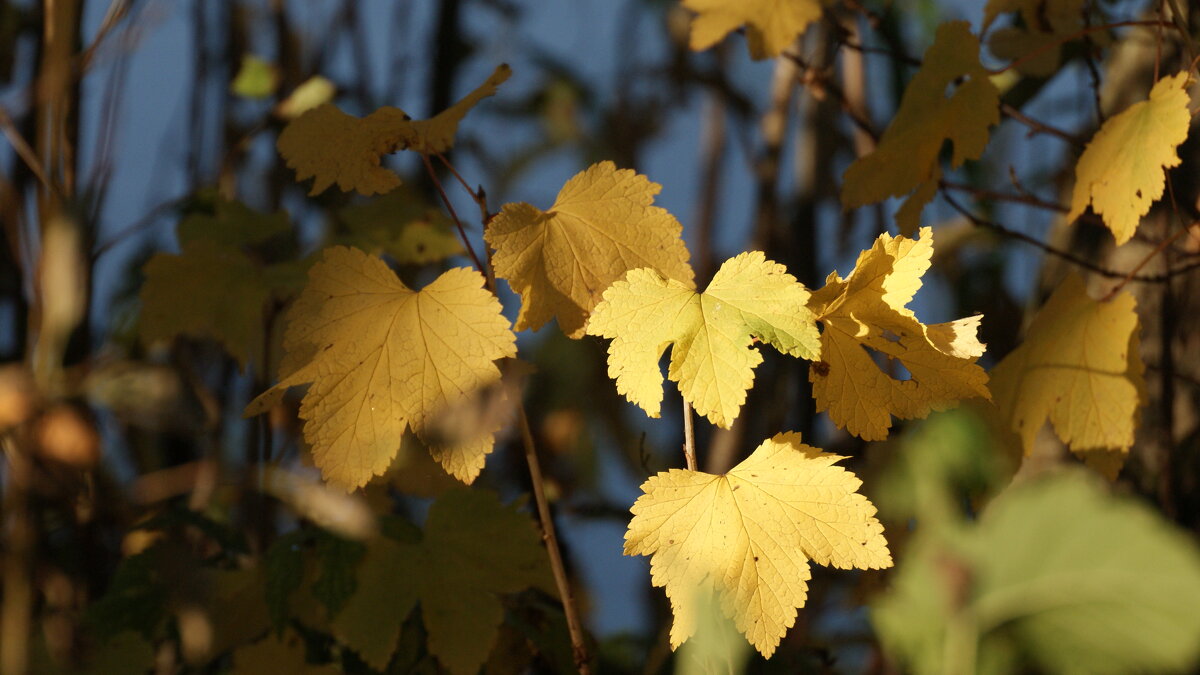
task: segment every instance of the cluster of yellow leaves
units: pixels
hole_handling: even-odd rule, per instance
[[[731,32],[745,25],[749,47],[753,58],[760,59],[779,56],[814,21],[820,18],[822,11],[822,0],[683,0],[683,6],[697,13],[691,25],[690,48],[697,51],[710,48]]]
[[[250,362],[265,370],[268,365],[263,363],[264,330],[263,307],[270,298],[283,299],[295,291],[303,274],[303,263],[289,262],[265,265],[245,250],[290,230],[289,218],[283,213],[268,215],[255,212],[239,202],[217,200],[211,215],[196,213],[185,217],[178,226],[181,254],[157,253],[147,262],[143,271],[146,278],[141,290],[140,338],[148,343],[181,335],[215,339],[244,367]]]
[[[357,590],[331,622],[334,634],[378,670],[385,670],[397,646],[402,622],[419,602],[431,652],[453,675],[476,674],[494,645],[505,613],[499,594],[516,592],[529,587],[538,587],[553,595],[556,591],[539,535],[528,516],[513,508],[502,506],[494,493],[480,490],[456,489],[445,493],[432,505],[422,536],[401,540],[381,536],[370,541],[357,574]]]
[[[652,585],[665,587],[675,617],[669,640],[674,649],[693,635],[705,593],[716,593],[725,613],[764,657],[770,657],[806,600],[809,561],[844,569],[878,569],[892,566],[892,559],[873,505],[857,491],[862,481],[835,464],[843,458],[803,444],[798,433],[783,433],[763,442],[750,456],[722,477],[683,469],[660,473],[644,482],[626,536],[625,555],[651,555]]]
[[[832,272],[825,287],[813,293],[808,307],[825,328],[821,336],[821,360],[809,369],[818,411],[828,410],[832,422],[864,440],[885,440],[893,416],[903,419],[923,418],[932,411],[948,409],[964,398],[989,397],[986,374],[975,362],[985,349],[976,336],[980,315],[929,326],[921,324],[906,306],[921,286],[921,276],[929,267],[933,250],[932,229],[925,227],[919,240],[882,234],[871,248],[861,253],[852,273],[844,279]],[[912,377],[902,381],[877,366],[868,349],[900,362]]]
[[[1154,85],[1147,100],[1135,104],[1120,114],[1107,120],[1088,145],[1076,166],[1076,181],[1067,220],[1072,222],[1090,206],[1101,216],[1119,245],[1129,240],[1152,203],[1162,196],[1165,185],[1165,169],[1181,164],[1175,149],[1186,139],[1191,120],[1187,87],[1192,81],[1186,71],[1162,79]]]
[[[310,194],[317,195],[335,183],[344,191],[354,190],[366,195],[388,192],[401,184],[395,173],[381,166],[381,156],[408,148],[427,155],[444,152],[452,146],[459,122],[471,108],[484,98],[495,94],[498,86],[509,78],[512,69],[501,64],[484,83],[448,109],[427,120],[413,120],[403,111],[394,107],[382,107],[361,120],[346,114],[332,104],[322,105],[305,113],[288,124],[279,137],[277,147],[289,167],[296,169],[298,181],[315,178]]]
[[[258,414],[272,407],[289,387],[311,383],[299,409],[313,457],[326,479],[351,489],[365,484],[372,476],[385,472],[399,448],[406,427],[421,437],[429,424],[440,412],[501,377],[494,361],[515,355],[515,338],[495,296],[482,288],[485,280],[479,272],[463,268],[449,269],[421,291],[409,290],[382,261],[350,247],[331,247],[309,271],[309,282],[289,311],[279,383],[247,405],[246,415]],[[449,473],[468,484],[477,476],[493,446],[495,428],[484,428],[448,447],[429,439],[431,452]]]
[[[647,267],[678,281],[691,284],[693,276],[677,219],[652,202],[662,187],[630,169],[617,169],[611,161],[598,162],[566,182],[550,209],[545,212],[527,203],[507,203],[486,229],[485,240],[496,252],[492,261],[497,277],[506,279],[522,299],[516,330],[537,329],[556,316],[561,330],[573,339],[582,336],[589,315],[609,285],[633,269]]]
[[[1121,461],[1133,443],[1138,409],[1145,400],[1144,366],[1139,354],[1139,324],[1133,296],[1125,291],[1106,303],[1090,299],[1081,278],[1073,273],[1067,276],[1031,323],[1026,340],[991,371],[991,388],[1002,423],[1018,434],[1025,453],[1029,454],[1038,433],[1048,419],[1059,437],[1073,451],[1085,456],[1119,450]]]
[[[617,390],[653,417],[658,417],[663,391],[659,361],[668,345],[673,345],[668,377],[678,383],[682,396],[713,423],[728,428],[738,414],[753,380],[753,370],[763,359],[753,344],[755,337],[792,356],[815,360],[819,351],[819,337],[812,315],[806,307],[810,293],[779,264],[768,260],[760,251],[740,254],[724,263],[703,293],[697,293],[690,284],[666,278],[651,269],[636,269],[606,290],[588,325],[588,333],[611,338],[609,353],[609,374],[616,382]]]
[[[989,127],[999,123],[999,94],[979,60],[980,43],[966,22],[947,22],[938,27],[933,45],[926,52],[922,66],[905,90],[899,109],[874,151],[856,160],[845,173],[841,198],[844,208],[849,209],[914,192],[896,215],[901,234],[911,234],[918,226],[921,209],[934,197],[942,173],[937,159],[945,141],[953,144],[952,168],[958,168],[967,159],[979,159],[987,145]],[[946,87],[962,79],[950,98],[945,97]]]

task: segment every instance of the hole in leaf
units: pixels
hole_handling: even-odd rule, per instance
[[[901,381],[906,381],[912,379],[911,374],[899,359],[894,359],[885,354],[866,345],[862,345],[863,349],[869,354],[872,359],[882,372],[894,380]]]

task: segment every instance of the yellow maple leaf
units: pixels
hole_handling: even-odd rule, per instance
[[[512,75],[508,65],[500,65],[484,83],[448,109],[427,120],[412,120],[402,109],[386,106],[361,119],[346,114],[332,104],[325,104],[310,110],[290,122],[280,134],[277,145],[288,166],[296,171],[298,181],[315,178],[310,195],[317,195],[335,183],[344,191],[355,190],[366,195],[387,192],[400,185],[399,176],[381,165],[381,155],[409,149],[426,154],[443,152],[452,147],[458,124],[468,111],[482,99],[495,94],[497,87]]]
[[[1142,362],[1138,350],[1139,323],[1133,296],[1125,291],[1106,303],[1090,299],[1081,278],[1073,273],[1067,276],[1031,323],[1025,341],[991,370],[991,388],[1000,418],[1020,436],[1026,455],[1047,418],[1060,439],[1076,453],[1115,449],[1127,452],[1133,443],[1139,405],[1145,400]]]
[[[679,384],[682,396],[713,423],[727,429],[738,414],[754,376],[753,371],[763,357],[753,346],[753,336],[792,356],[815,359],[819,353],[819,335],[806,304],[810,293],[780,264],[767,260],[762,252],[748,252],[725,261],[703,293],[698,293],[690,286],[645,268],[631,271],[624,280],[611,285],[592,314],[587,333],[611,338],[609,353],[609,374],[616,382],[617,390],[653,417],[659,417],[664,382],[658,363],[668,345],[673,344],[668,377]]]
[[[626,555],[650,555],[652,585],[665,587],[675,617],[669,640],[675,649],[693,634],[701,601],[696,590],[713,591],[719,596],[724,612],[765,658],[770,656],[806,601],[809,561],[844,569],[876,569],[889,567],[893,564],[874,505],[856,491],[862,482],[850,472],[834,464],[844,458],[803,444],[799,433],[781,433],[762,443],[751,455],[723,476],[678,469],[653,475],[642,486],[643,495],[634,503],[624,550]]]
[[[1118,246],[1129,240],[1152,203],[1161,197],[1165,186],[1165,169],[1181,164],[1175,149],[1187,138],[1191,117],[1187,87],[1191,81],[1186,71],[1159,80],[1152,89],[1148,100],[1136,103],[1123,112],[1107,120],[1087,146],[1076,166],[1076,179],[1068,222],[1080,216],[1090,204],[1112,232]]]
[[[544,211],[526,203],[507,203],[485,230],[485,241],[497,251],[492,261],[497,276],[506,280],[523,298],[515,329],[537,329],[556,316],[563,332],[574,339],[583,335],[589,313],[601,299],[602,292],[632,269],[650,267],[667,277],[691,284],[693,276],[679,222],[666,210],[652,203],[661,186],[629,169],[618,169],[611,161],[598,162],[566,182],[551,209]]]
[[[818,412],[828,410],[834,424],[865,440],[886,439],[892,416],[902,419],[924,418],[932,411],[952,408],[963,398],[989,397],[986,374],[975,362],[985,349],[975,336],[980,317],[970,317],[942,324],[923,325],[906,306],[921,285],[921,276],[929,266],[933,250],[932,229],[925,227],[919,240],[882,234],[871,249],[861,252],[853,272],[845,279],[832,272],[825,287],[813,293],[809,307],[824,326],[821,338],[821,360],[809,369]],[[900,362],[911,378],[900,380],[881,369],[868,349]]]
[[[953,144],[952,167],[957,168],[967,159],[979,159],[987,145],[990,126],[999,123],[999,94],[979,60],[980,43],[967,22],[953,21],[939,25],[933,45],[926,52],[922,66],[906,88],[898,111],[873,152],[857,159],[845,172],[841,197],[844,208],[849,209],[903,195],[921,187],[912,199],[916,200],[901,211],[906,223],[905,232],[914,227],[921,207],[933,197],[933,184],[940,178],[939,155],[946,140]],[[947,87],[960,81],[950,98],[945,95]]]
[[[812,22],[820,18],[822,9],[820,0],[683,0],[683,6],[698,13],[691,25],[690,48],[696,51],[710,48],[731,32],[746,24],[751,53],[755,59],[775,57],[782,53]]]
[[[268,410],[289,387],[312,383],[301,404],[305,437],[312,446],[313,459],[326,479],[352,489],[386,470],[400,446],[406,426],[421,436],[427,422],[442,410],[501,377],[494,360],[515,355],[515,338],[496,298],[484,289],[484,277],[472,269],[451,268],[419,292],[408,289],[382,261],[350,247],[331,247],[309,271],[309,282],[289,311],[280,382],[247,405],[247,416]],[[494,440],[489,432],[485,439],[441,452],[435,457],[457,478],[469,484],[479,473]]]

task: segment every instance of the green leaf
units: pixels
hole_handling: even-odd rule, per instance
[[[277,539],[267,551],[264,561],[265,575],[265,598],[275,633],[280,635],[287,624],[289,616],[289,600],[293,592],[300,587],[304,577],[304,547],[311,536],[311,531],[297,529]]]
[[[307,263],[288,261],[268,266],[246,252],[247,247],[263,244],[274,237],[290,231],[291,223],[286,213],[262,214],[240,203],[217,199],[210,212],[191,213],[180,222],[177,230],[182,251],[179,255],[158,253],[147,262],[143,270],[146,278],[140,293],[142,310],[139,320],[139,335],[147,343],[183,335],[216,340],[244,369],[249,362],[264,369],[264,305],[269,299],[285,299],[303,284]]]
[[[277,70],[272,64],[257,56],[249,54],[243,56],[240,69],[230,85],[230,90],[236,95],[246,98],[259,99],[269,97],[275,90],[278,85],[279,77]]]
[[[348,231],[334,238],[334,243],[357,247],[373,254],[386,253],[401,264],[427,264],[463,253],[463,248],[447,216],[424,200],[414,191],[403,186],[384,195],[340,209],[337,215]]]
[[[357,567],[367,550],[363,544],[343,539],[322,531],[317,537],[316,555],[320,562],[320,573],[311,586],[312,595],[326,607],[330,616],[336,615],[359,587],[357,576]]]
[[[112,638],[125,631],[133,631],[147,638],[153,638],[165,615],[164,609],[167,599],[167,592],[159,583],[154,571],[158,550],[153,548],[121,561],[105,594],[87,608],[86,621],[101,639]]]
[[[177,232],[181,247],[202,240],[228,247],[238,247],[262,243],[271,238],[291,230],[291,224],[288,214],[282,211],[271,214],[261,213],[240,202],[221,199],[217,196],[210,212],[199,211],[190,213],[179,222]]]
[[[143,675],[153,667],[155,653],[153,645],[137,632],[122,632],[103,642],[86,659],[78,675]]]
[[[481,490],[456,489],[445,493],[432,505],[421,541],[406,543],[383,537],[371,541],[359,572],[359,589],[333,621],[333,633],[373,667],[383,669],[395,651],[403,621],[418,600],[428,635],[428,650],[454,675],[475,674],[488,657],[503,619],[503,609],[497,594],[515,592],[534,585],[552,592],[553,586],[540,538],[528,516],[502,504],[495,494]]]
[[[999,672],[1009,670],[1011,659],[1022,657],[1031,662],[1025,667],[1048,672],[1096,674],[1186,670],[1195,666],[1200,650],[1200,557],[1196,543],[1140,501],[1110,496],[1080,469],[1012,487],[994,500],[973,527],[945,531],[938,537],[922,536],[910,546],[890,593],[876,604],[873,619],[886,649],[916,672]]]

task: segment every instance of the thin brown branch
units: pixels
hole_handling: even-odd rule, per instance
[[[4,106],[0,106],[0,129],[8,140],[18,155],[30,170],[49,192],[61,196],[60,190],[51,181],[33,149],[20,133]]]
[[[437,153],[437,157],[452,174],[463,188],[471,197],[479,207],[481,220],[481,227],[484,231],[494,216],[488,208],[486,192],[481,184],[477,190],[472,190],[467,182],[448,159],[441,153]],[[491,250],[485,243],[484,250],[486,265],[483,269],[487,283],[487,288],[496,295],[496,288],[495,275],[492,266]]]
[[[467,236],[463,225],[445,191],[427,154],[421,153],[422,161],[427,172],[452,218],[456,226],[461,239],[469,255],[480,272],[487,275],[486,268],[475,252]]]
[[[1160,241],[1118,284],[1105,295],[1104,300],[1110,299],[1126,285],[1128,284],[1133,275],[1142,269],[1152,259],[1167,250],[1170,245],[1188,232],[1197,223],[1184,224],[1173,188],[1173,183],[1168,174],[1165,180],[1172,208],[1172,213],[1182,226],[1173,234]],[[1169,292],[1168,288],[1163,292]]]
[[[562,557],[559,542],[544,490],[544,481],[525,407],[522,401],[518,408],[519,425],[540,526],[568,627],[575,665],[581,675],[590,675],[590,656],[578,609]],[[450,204],[446,194],[434,171],[428,155],[422,154],[426,169],[450,211],[472,257],[485,277],[489,291],[496,294],[495,275],[490,265],[482,265],[466,241],[465,232],[461,223]],[[486,194],[482,187],[474,191],[448,159],[439,153],[437,156],[479,206],[484,228],[492,217],[487,207]],[[490,254],[485,245],[485,251],[490,264]]]
[[[980,188],[961,183],[945,180],[939,180],[939,188],[948,189],[970,193],[977,199],[988,201],[1002,201],[1025,204],[1039,208],[1064,213],[1069,212],[1069,208],[1055,202],[1044,200],[1032,195],[1005,193],[988,189]]]
[[[537,510],[553,574],[563,607],[572,644],[574,662],[581,675],[590,674],[590,657],[574,597],[562,558],[554,524],[544,492],[543,478],[524,404],[519,407],[519,424]]]
[[[856,43],[848,41],[841,41],[840,45],[852,50],[866,54],[877,54],[887,56],[893,60],[915,67],[920,67],[923,60],[885,48],[873,47],[869,47]]]
[[[1019,240],[1034,246],[1049,254],[1060,258],[1092,272],[1108,278],[1124,279],[1128,276],[1128,282],[1151,283],[1164,283],[1172,278],[1200,268],[1200,261],[1179,267],[1160,274],[1150,275],[1142,275],[1116,271],[1101,267],[1077,255],[1051,246],[1029,235],[1006,227],[994,221],[977,216],[963,206],[943,190],[940,194],[952,207],[976,226],[987,228],[1007,237]]]
[[[692,406],[688,400],[684,397],[683,406],[684,444],[683,448],[686,462],[686,468],[691,471],[697,471],[698,467],[696,455]]]
[[[9,433],[0,437],[0,443],[7,465],[3,515],[3,523],[6,536],[3,557],[2,575],[4,592],[0,612],[0,633],[5,637],[0,643],[0,672],[4,675],[21,675],[28,670],[34,594],[32,575],[36,544],[33,517],[29,509],[29,494],[32,477],[31,459]]]
[[[865,118],[861,111],[851,104],[845,93],[835,81],[824,73],[812,67],[798,54],[784,51],[783,55],[801,68],[807,77],[801,78],[801,82],[811,86],[816,85],[827,95],[832,96],[839,104],[843,111],[860,131],[868,135],[874,143],[878,143],[880,135],[874,128],[870,121]]]
[[[113,0],[110,4],[99,28],[90,45],[80,54],[77,67],[79,73],[86,72],[97,52],[107,37],[128,13],[130,6],[129,0]]]
[[[1049,51],[1069,42],[1083,37],[1091,33],[1123,27],[1138,26],[1153,26],[1177,28],[1173,23],[1163,21],[1135,20],[1110,23],[1093,26],[1087,26],[1080,30],[1055,40],[1043,44],[1014,60],[1007,65],[997,70],[987,71],[992,75],[1000,74],[1024,64],[1040,56]]]
[[[163,202],[152,208],[141,217],[112,236],[102,243],[96,245],[91,252],[90,257],[92,263],[109,251],[128,237],[142,230],[155,224],[162,215],[181,206],[191,199],[191,193]]]
[[[1065,131],[1032,118],[1010,104],[1001,102],[1000,109],[1001,113],[1027,126],[1031,129],[1029,137],[1040,133],[1050,135],[1061,139],[1079,148],[1085,145],[1084,141]]]
[[[1105,116],[1101,100],[1101,77],[1093,55],[1100,51],[1096,44],[1089,35],[1084,35],[1083,39],[1085,50],[1083,60],[1089,73],[1093,102],[1098,124],[1103,125],[1105,121]],[[1085,28],[1090,24],[1088,7],[1084,6],[1080,11]]]

